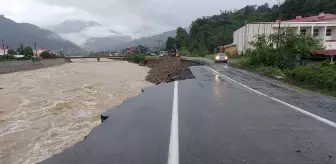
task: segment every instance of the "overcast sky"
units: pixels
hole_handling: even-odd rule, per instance
[[[42,26],[57,24],[67,19],[92,20],[111,28],[119,32],[133,36],[133,37],[146,36],[163,32],[169,30],[174,29],[179,26],[188,27],[192,21],[201,16],[209,16],[214,14],[218,14],[220,10],[231,9],[237,9],[243,7],[248,4],[262,4],[266,2],[273,5],[278,0],[0,0],[0,13],[13,20],[19,22],[26,22]]]

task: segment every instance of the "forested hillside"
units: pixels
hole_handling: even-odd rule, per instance
[[[62,39],[60,36],[50,31],[46,30],[34,25],[27,23],[18,23],[11,20],[7,18],[0,14],[0,39],[3,39],[4,45],[9,47],[10,49],[14,49],[18,48],[22,43],[22,45],[31,47],[34,46],[34,42],[36,42],[38,47],[39,48],[43,47],[48,49],[55,50],[61,50],[66,51],[71,49],[74,50],[79,51],[82,49],[70,42]]]
[[[233,11],[224,11],[217,15],[200,18],[191,23],[189,37],[176,36],[177,41],[181,44],[182,49],[186,49],[193,54],[202,55],[213,52],[216,47],[218,46],[232,43],[233,32],[242,26],[246,23],[251,22],[274,21],[280,18],[283,20],[292,19],[298,15],[306,17],[305,16],[317,15],[321,12],[330,13],[336,13],[336,0],[287,0],[281,5],[275,5],[271,6],[267,3],[259,6],[255,5],[249,5],[241,9]],[[185,34],[180,32],[183,36]],[[182,41],[181,38],[185,38]]]

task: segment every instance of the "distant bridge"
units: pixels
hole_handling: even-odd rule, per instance
[[[71,62],[71,59],[97,59],[97,60],[99,63],[101,58],[105,58],[113,60],[125,60],[126,58],[126,56],[65,56],[64,59],[65,60],[68,62]]]

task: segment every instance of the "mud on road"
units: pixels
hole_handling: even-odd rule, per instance
[[[202,63],[201,62],[186,60],[180,58],[174,57],[165,57],[161,62],[157,62],[149,63],[149,64],[152,69],[150,70],[146,79],[148,81],[155,84],[166,83],[178,80],[192,79],[194,77],[192,73],[189,68],[189,67],[202,65]]]

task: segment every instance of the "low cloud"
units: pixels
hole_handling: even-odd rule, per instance
[[[7,0],[0,0],[1,5],[6,7],[0,7],[0,12],[7,14],[11,18],[21,21],[24,21],[37,24],[37,25],[56,24],[67,19],[71,19],[90,20],[98,22],[111,29],[113,29],[121,33],[132,36],[137,38],[142,36],[146,36],[163,32],[169,30],[174,29],[179,26],[188,27],[192,21],[199,17],[217,14],[222,10],[229,9],[235,9],[243,7],[248,4],[262,4],[266,2],[273,4],[277,2],[277,0],[255,0],[252,2],[248,0],[233,1],[215,0],[135,0],[55,0],[11,0],[10,2]]]
[[[116,33],[112,31],[109,28],[100,26],[92,26],[94,27],[90,27],[86,28],[80,32],[69,33],[63,34],[58,34],[62,37],[78,45],[78,46],[82,46],[89,38],[96,37],[109,37],[119,35],[121,34],[117,33]]]

